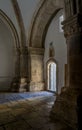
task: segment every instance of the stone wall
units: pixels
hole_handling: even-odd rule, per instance
[[[31,56],[30,54],[30,66],[29,66],[31,70],[30,71],[30,86],[29,87],[30,91],[37,91],[44,90],[44,86],[43,71],[43,54],[40,53],[43,53],[43,49],[38,49],[40,48],[34,49],[33,47],[31,51],[30,49]]]
[[[67,48],[66,41],[64,37],[64,33],[62,32],[60,32],[59,23],[59,17],[63,15],[64,15],[64,13],[62,9],[61,12],[60,10],[52,21],[48,29],[48,30],[45,41],[45,47],[44,62],[44,70],[45,82],[46,80],[46,63],[49,59],[49,51],[50,43],[53,42],[54,54],[53,58],[55,59],[57,63],[58,73],[57,81],[58,83],[57,85],[58,91],[59,94],[61,90],[61,87],[63,87],[65,83],[64,80],[65,80],[64,76],[65,78],[65,71],[64,67],[65,69],[65,65],[67,62]]]

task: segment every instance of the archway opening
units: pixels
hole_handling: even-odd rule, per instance
[[[48,74],[47,72],[48,75],[47,74],[48,77],[47,86],[48,84],[48,90],[54,92],[55,92],[58,90],[56,89],[57,85],[56,87],[57,82],[56,84],[57,78],[57,66],[55,62],[50,62],[48,65],[48,69],[47,67],[48,71]]]

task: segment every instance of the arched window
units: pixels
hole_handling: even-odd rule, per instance
[[[55,92],[57,92],[57,65],[55,61],[53,60],[49,60],[47,63],[47,90]]]

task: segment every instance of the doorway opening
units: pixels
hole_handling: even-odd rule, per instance
[[[57,66],[55,62],[51,61],[48,63],[47,69],[47,73],[48,71],[47,76],[48,77],[47,82],[48,90],[53,92],[57,92]]]

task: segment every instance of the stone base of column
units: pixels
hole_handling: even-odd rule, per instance
[[[77,130],[78,119],[77,116],[78,118],[77,113],[78,108],[77,110],[78,107],[77,104],[77,99],[79,94],[78,90],[76,90],[72,88],[68,88],[65,90],[64,88],[64,92],[63,90],[60,95],[58,95],[52,109],[51,114],[52,115],[50,115],[53,120],[57,120],[55,119],[68,123],[66,124],[74,128],[74,130]]]
[[[33,82],[32,80],[29,84],[29,91],[44,91],[44,82]]]
[[[19,90],[20,81],[18,80],[21,78],[17,77],[14,77],[16,78],[13,78],[10,89],[9,91],[12,92],[18,92]]]
[[[28,91],[28,87],[27,78],[21,78],[20,83],[19,92],[27,92]]]

